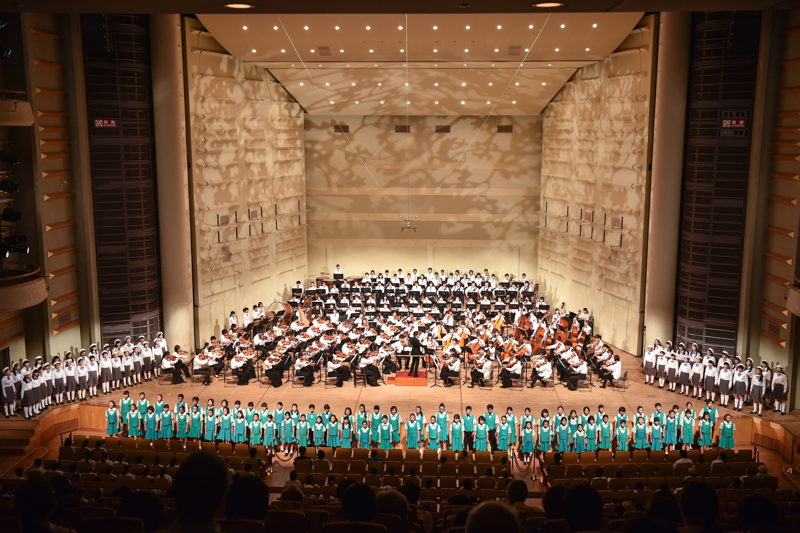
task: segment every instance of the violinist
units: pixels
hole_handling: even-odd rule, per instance
[[[360,357],[359,364],[360,371],[364,374],[367,382],[370,386],[375,387],[380,386],[378,379],[380,376],[380,371],[376,365],[377,359],[371,351],[368,351]]]
[[[277,388],[282,385],[282,380],[285,368],[281,354],[273,351],[263,362],[263,375],[271,381],[273,387]]]
[[[211,370],[209,367],[209,356],[205,354],[203,350],[197,350],[192,362],[192,371],[193,375],[202,375],[204,378],[203,385],[209,385],[210,381]],[[206,342],[206,347],[209,345]]]
[[[172,376],[172,384],[175,385],[184,383],[181,373],[182,371],[188,379],[190,377],[189,370],[182,360],[182,356],[180,346],[175,345],[173,355],[167,355],[162,358],[162,370],[166,373],[170,373]]]
[[[577,386],[578,382],[586,378],[588,370],[588,367],[584,356],[578,356],[578,362],[570,366],[569,371],[569,376],[567,384],[568,388],[573,391],[577,390]]]
[[[471,382],[469,386],[472,389],[477,382],[481,386],[485,386],[485,380],[492,381],[493,365],[492,359],[488,357],[481,351],[478,356],[476,363],[471,372]]]
[[[451,387],[452,385],[449,378],[458,378],[460,375],[460,368],[461,362],[457,354],[453,353],[451,356],[444,360],[441,367],[440,378],[443,382],[445,387]],[[458,349],[457,345],[454,346]]]
[[[521,377],[522,365],[521,361],[514,355],[513,355],[503,362],[503,368],[500,373],[500,378],[502,382],[502,388],[510,388],[512,384],[512,379],[518,379]]]
[[[536,381],[538,380],[542,381],[542,386],[544,386],[544,381],[552,379],[552,365],[546,358],[542,357],[532,363],[532,369],[529,388],[534,388]]]
[[[243,356],[236,354],[230,361],[231,373],[238,378],[237,385],[246,385],[249,383],[250,373],[248,368],[249,360]]]
[[[308,387],[312,386],[314,381],[314,368],[315,366],[311,359],[311,356],[301,355],[295,362],[295,375],[303,377],[303,386]]]

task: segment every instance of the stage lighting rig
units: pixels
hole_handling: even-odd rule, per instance
[[[401,234],[405,229],[409,229],[415,231],[416,233],[416,227],[412,227],[411,224],[417,217],[418,219],[418,215],[411,219],[409,220],[402,216],[399,217],[406,222],[406,226],[405,227],[401,227]]]

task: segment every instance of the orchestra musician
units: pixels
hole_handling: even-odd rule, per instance
[[[380,372],[377,366],[376,367],[377,358],[372,351],[368,351],[360,357],[359,364],[360,371],[365,375],[367,384],[373,387],[380,386],[378,379],[380,376]]]
[[[246,385],[249,383],[250,373],[248,366],[249,360],[243,356],[239,355],[235,355],[230,361],[231,373],[238,378],[237,385]]]
[[[303,386],[306,387],[313,385],[314,379],[314,364],[311,360],[311,356],[299,356],[295,362],[295,375],[303,377]]]
[[[192,375],[204,375],[203,385],[208,385],[210,382],[211,369],[209,367],[209,358],[203,351],[198,349],[196,352],[192,362]]]
[[[327,361],[327,376],[335,376],[337,379],[336,386],[340,388],[343,386],[343,382],[351,380],[351,373],[350,369],[342,363],[337,362],[333,357]]]
[[[175,345],[173,354],[162,357],[162,370],[166,373],[172,374],[172,384],[174,385],[184,383],[181,373],[183,373],[188,379],[190,376],[189,369],[183,361],[182,358],[184,354],[181,350],[179,345]]]
[[[263,363],[263,375],[271,381],[273,387],[277,388],[282,385],[282,380],[285,369],[283,357],[278,352],[271,352]]]
[[[449,378],[456,378],[460,377],[460,370],[461,362],[457,353],[452,353],[454,354],[443,361],[440,374],[440,378],[443,382],[445,387],[451,387],[452,385]]]
[[[578,362],[570,366],[567,384],[568,388],[573,391],[577,390],[577,386],[578,382],[586,378],[588,367],[584,356],[578,356]]]
[[[544,381],[552,379],[552,364],[545,358],[543,357],[532,363],[532,369],[529,388],[533,388],[537,380],[542,381],[542,386],[544,386]]]
[[[493,361],[482,352],[479,352],[479,357],[476,361],[476,365],[471,372],[471,382],[469,386],[470,388],[474,387],[476,383],[480,383],[480,386],[484,386],[486,380],[491,381],[493,370]]]
[[[503,367],[500,373],[500,378],[502,382],[502,388],[509,388],[512,384],[512,379],[521,379],[522,363],[516,356],[512,355],[507,360],[503,362]]]

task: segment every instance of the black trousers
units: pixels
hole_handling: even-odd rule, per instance
[[[411,356],[411,365],[409,371],[412,375],[417,375],[418,373],[420,361],[422,357],[421,355]]]
[[[169,369],[164,369],[164,372],[172,375],[172,383],[173,385],[177,384],[181,384],[185,382],[181,374],[180,370],[177,366]]]
[[[512,384],[512,379],[519,379],[521,374],[514,374],[510,372],[507,368],[503,368],[500,373],[500,378],[504,387],[510,387]]]
[[[440,374],[440,378],[444,383],[446,387],[451,385],[448,378],[452,376],[453,377],[459,377],[461,372],[456,372],[451,370],[447,367],[443,367]]]
[[[207,367],[202,367],[204,368],[198,368],[193,370],[194,375],[200,375],[204,376],[204,380],[203,382],[204,384],[208,384],[210,379],[211,370]]]
[[[275,365],[269,370],[264,370],[264,376],[268,378],[271,382],[273,387],[280,387],[282,384],[282,380],[284,372],[284,367],[281,365]]]
[[[248,385],[250,377],[249,373],[245,367],[241,367],[231,371],[231,373],[238,378],[238,385]]]
[[[343,366],[333,371],[329,372],[327,376],[334,376],[337,378],[336,387],[342,387],[344,381],[349,381],[351,378],[351,373],[349,368]]]
[[[472,384],[475,384],[479,382],[484,379],[484,374],[477,368],[473,368],[470,375]]]
[[[398,354],[397,358],[397,362],[398,370],[401,370],[404,366],[407,371],[410,367],[410,362],[411,358],[408,356],[399,356]]]
[[[579,381],[586,378],[586,374],[578,374],[574,373],[569,376],[567,385],[569,389],[574,391],[577,390],[577,385]]]
[[[533,388],[538,380],[542,382],[542,386],[544,386],[544,378],[541,377],[537,372],[533,371],[531,374],[530,383],[528,387]]]
[[[610,382],[613,386],[614,381],[613,374],[609,372],[605,372],[602,376],[602,381],[603,381],[602,385],[605,386]]]
[[[361,368],[361,372],[365,374],[367,383],[371,386],[378,386],[378,379],[380,376],[380,370],[374,365],[370,364]]]
[[[491,449],[492,452],[496,451],[497,446],[496,439],[496,429],[491,429],[489,430],[488,431],[488,437]]]
[[[175,369],[182,371],[186,378],[190,378],[190,372],[188,366],[182,361],[178,360],[175,364]]]
[[[303,383],[303,387],[309,387],[313,385],[314,381],[314,366],[310,364],[296,371],[297,376],[301,376],[304,378]]]
[[[464,445],[466,450],[470,450],[470,451],[474,450],[474,441],[473,437],[474,433],[472,432],[464,432]]]

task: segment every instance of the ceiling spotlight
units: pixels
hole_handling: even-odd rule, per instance
[[[436,30],[438,29],[438,26],[433,26],[433,29]]]
[[[407,104],[410,104],[410,101],[407,101]]]
[[[317,66],[321,67],[324,65],[320,64]]]
[[[382,86],[382,83],[378,83],[378,86]]]
[[[595,24],[592,25],[593,28],[596,28],[597,26],[596,22]]]
[[[373,49],[370,49],[369,52],[372,53],[373,53]]]
[[[256,49],[252,49],[252,53],[256,53]]]
[[[278,26],[274,26],[273,28],[274,30],[278,30]]]
[[[490,82],[490,83],[487,84],[490,86],[494,85]]]
[[[512,104],[516,104],[516,101],[512,101]]]
[[[315,50],[313,49],[310,50],[311,53],[315,53]]]
[[[437,86],[440,85],[438,83],[438,82],[433,85]]]
[[[22,217],[22,213],[10,207],[6,207],[0,215],[0,220],[8,222],[16,222]]]
[[[374,67],[377,67],[379,65],[375,64],[374,63]]]
[[[404,28],[402,26],[398,26],[398,30],[402,30]]]
[[[562,29],[565,28],[565,24],[561,24],[560,26]]]
[[[464,82],[462,82],[462,86],[466,86],[466,83]]]
[[[469,24],[468,26],[467,24],[466,29],[469,30],[470,28]]]
[[[301,81],[299,85],[302,86],[305,84],[302,82]]]
[[[353,86],[354,86],[357,84],[354,82],[350,84]]]
[[[308,26],[304,26],[304,30],[308,30],[310,28]]]
[[[461,101],[462,106],[464,103],[465,105],[465,101]]]
[[[370,30],[371,29],[370,26],[366,26],[366,30]]]
[[[295,65],[293,64],[290,66],[295,67]]]
[[[529,29],[533,29],[534,26],[531,24],[530,26],[529,24]]]
[[[469,49],[466,49],[463,51],[468,52],[469,52]]]
[[[546,82],[542,82],[542,85],[545,86],[546,84]]]
[[[490,104],[490,101],[487,101],[487,104]]]
[[[434,49],[433,51],[434,53],[438,52],[438,49]]]
[[[384,101],[380,101],[380,104],[384,104]]]
[[[335,30],[339,30],[339,26],[335,26]]]
[[[403,53],[404,51],[404,49],[400,49],[400,52]]]
[[[253,5],[244,3],[229,3],[224,5],[224,7],[232,9],[250,9],[254,7]]]
[[[410,84],[406,82],[405,85],[406,86],[408,86]]]
[[[588,51],[586,52],[590,51],[590,48],[586,48],[585,51]]]
[[[433,102],[436,104],[438,104],[438,101]]]
[[[340,49],[340,53],[343,53],[345,51],[342,49]]]
[[[499,25],[498,24],[497,29],[501,29],[501,27],[503,26]]]
[[[355,101],[356,104],[359,104],[359,101]]]
[[[329,86],[329,84],[327,81],[325,85],[328,86]]]
[[[560,7],[564,5],[563,3],[557,2],[542,2],[544,3],[539,3],[533,4],[534,7],[541,8],[551,8]]]
[[[515,86],[519,86],[519,82],[517,82],[516,81]]]
[[[527,48],[526,47],[525,52],[529,52],[529,49]]]
[[[555,51],[558,52],[559,50],[559,48],[555,48]]]
[[[467,64],[462,65],[465,67],[467,67]]]
[[[285,53],[285,49],[281,49],[281,53]],[[292,66],[294,66],[293,64]]]
[[[248,29],[247,26],[243,26],[243,30],[247,30]]]
[[[493,51],[498,52],[499,52],[499,48],[498,50],[497,48]]]
[[[438,67],[438,64],[433,65],[436,67]]]
[[[333,104],[334,104],[334,101],[331,101],[328,103]]]

